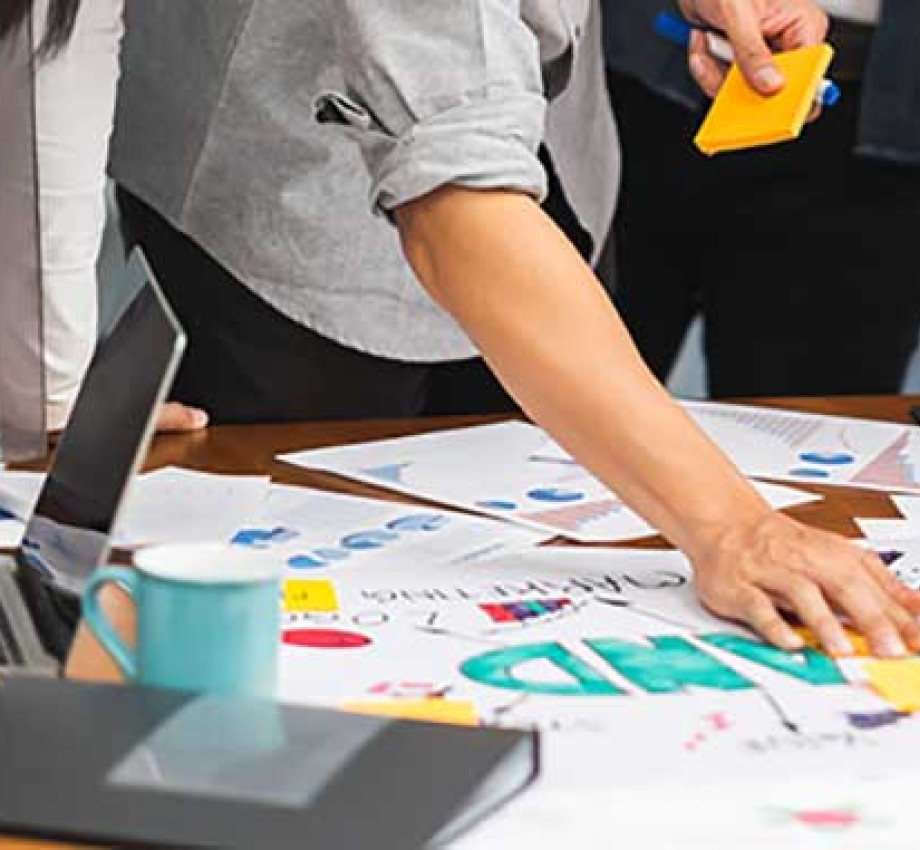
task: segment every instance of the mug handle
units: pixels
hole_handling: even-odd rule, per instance
[[[106,584],[113,583],[117,585],[135,601],[140,583],[140,577],[136,571],[118,567],[106,567],[96,571],[90,578],[82,596],[82,615],[89,628],[129,681],[135,680],[137,676],[136,654],[130,650],[119,637],[108,619],[102,611],[99,601],[99,593]]]

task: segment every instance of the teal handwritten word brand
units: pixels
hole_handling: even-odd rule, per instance
[[[559,642],[536,643],[494,650],[467,660],[460,668],[463,675],[478,684],[523,693],[574,697],[618,696],[626,693],[608,677],[611,670],[649,694],[671,694],[692,687],[723,691],[737,691],[758,688],[758,684],[740,674],[706,651],[703,646],[708,645],[750,662],[814,686],[844,685],[846,681],[836,664],[827,656],[810,649],[791,654],[751,639],[731,634],[699,635],[694,642],[675,636],[650,637],[647,645],[618,639],[590,639],[582,642],[597,660],[594,664],[585,659],[584,653],[576,654]],[[565,680],[543,681],[529,679],[517,673],[522,666],[534,662],[548,664],[564,675]]]

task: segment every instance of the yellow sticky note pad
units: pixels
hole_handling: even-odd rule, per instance
[[[850,640],[853,646],[855,655],[859,657],[872,657],[873,654],[870,649],[866,638],[861,634],[850,629],[845,629],[845,633]],[[812,630],[806,627],[796,627],[795,630],[803,640],[806,646],[813,649],[824,651],[815,634]]]
[[[874,690],[896,710],[907,713],[911,713],[920,710],[920,658],[899,660],[875,660],[867,662],[862,666]]]
[[[288,613],[332,612],[338,611],[338,602],[335,589],[331,582],[323,580],[287,580],[284,586],[284,610]]]
[[[737,65],[732,66],[726,80],[714,101],[695,139],[695,145],[707,155],[787,141],[798,137],[813,106],[819,85],[833,59],[833,49],[828,43],[787,52],[775,54],[775,61],[786,81],[784,88],[773,96],[763,96],[749,86]]]
[[[472,702],[433,698],[420,700],[394,700],[344,703],[341,707],[345,710],[356,713],[466,726],[477,726],[479,721],[475,706]]]

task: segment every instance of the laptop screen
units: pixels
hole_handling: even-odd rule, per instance
[[[142,282],[138,293],[99,346],[85,378],[67,426],[59,442],[43,490],[29,522],[19,552],[20,563],[40,572],[45,581],[78,594],[87,578],[108,554],[110,538],[123,496],[148,447],[158,409],[170,387],[184,347],[185,336],[159,290],[140,251],[132,252],[127,271]]]
[[[45,417],[42,302],[37,174],[36,164],[34,83],[31,20],[27,17],[22,26],[13,27],[0,42],[0,320],[0,461],[22,460],[43,455],[47,452]]]

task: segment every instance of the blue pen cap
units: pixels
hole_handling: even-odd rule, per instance
[[[842,93],[840,87],[835,82],[828,80],[824,86],[821,95],[821,104],[826,107],[831,107],[837,104],[842,97]]]
[[[679,16],[666,12],[661,12],[655,17],[654,24],[655,31],[661,36],[679,46],[688,46],[693,28],[689,22]]]

